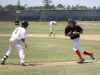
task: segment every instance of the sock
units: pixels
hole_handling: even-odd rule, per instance
[[[78,51],[80,50],[76,50],[76,54],[77,54],[81,60],[82,56],[80,52]]]
[[[51,32],[54,34],[56,32]]]
[[[50,34],[53,34],[53,32],[50,32]]]
[[[90,53],[85,51],[84,52],[85,55],[90,55]]]
[[[2,60],[6,61],[5,60],[9,57],[6,55],[5,55]]]

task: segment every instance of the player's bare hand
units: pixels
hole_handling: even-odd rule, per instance
[[[79,32],[73,32],[74,35],[79,34]]]

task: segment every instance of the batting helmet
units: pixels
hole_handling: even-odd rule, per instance
[[[55,19],[51,18],[51,22],[52,21]]]
[[[22,21],[21,25],[23,26],[21,27],[28,27],[29,23],[28,25],[28,21],[24,20],[26,21]]]

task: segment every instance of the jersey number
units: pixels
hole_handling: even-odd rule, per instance
[[[15,31],[15,35],[17,33],[19,29],[18,29]]]

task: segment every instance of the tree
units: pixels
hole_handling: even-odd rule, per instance
[[[77,6],[72,5],[72,10],[86,10],[89,9],[85,6],[82,6],[79,4],[75,5]]]
[[[77,7],[73,5],[72,6],[72,10],[77,10]]]
[[[98,6],[98,10],[100,10],[100,6]]]
[[[50,9],[50,5],[52,2],[52,0],[43,0],[43,3],[44,7],[42,8],[46,9]]]
[[[69,4],[66,8],[68,10],[72,9],[71,8]]]
[[[25,8],[26,7],[22,6],[15,5],[14,8],[14,10],[25,10]]]
[[[77,10],[80,10],[79,6],[80,8],[80,4],[76,4],[76,6],[75,6]]]
[[[5,10],[25,10],[25,7],[23,6],[21,6],[9,4],[10,5],[5,6],[4,9]]]
[[[82,10],[87,10],[87,7],[85,6],[80,6],[79,8]]]
[[[51,6],[51,9],[55,9],[55,5],[53,3]]]
[[[17,3],[18,6],[20,6],[20,0],[18,0]]]
[[[59,4],[55,7],[58,9],[65,9],[65,7],[61,4]]]
[[[93,10],[96,10],[96,6],[93,6]]]
[[[3,8],[0,4],[0,10],[3,10]]]
[[[14,10],[14,5],[10,4],[8,6],[7,4],[4,8],[4,10]]]

